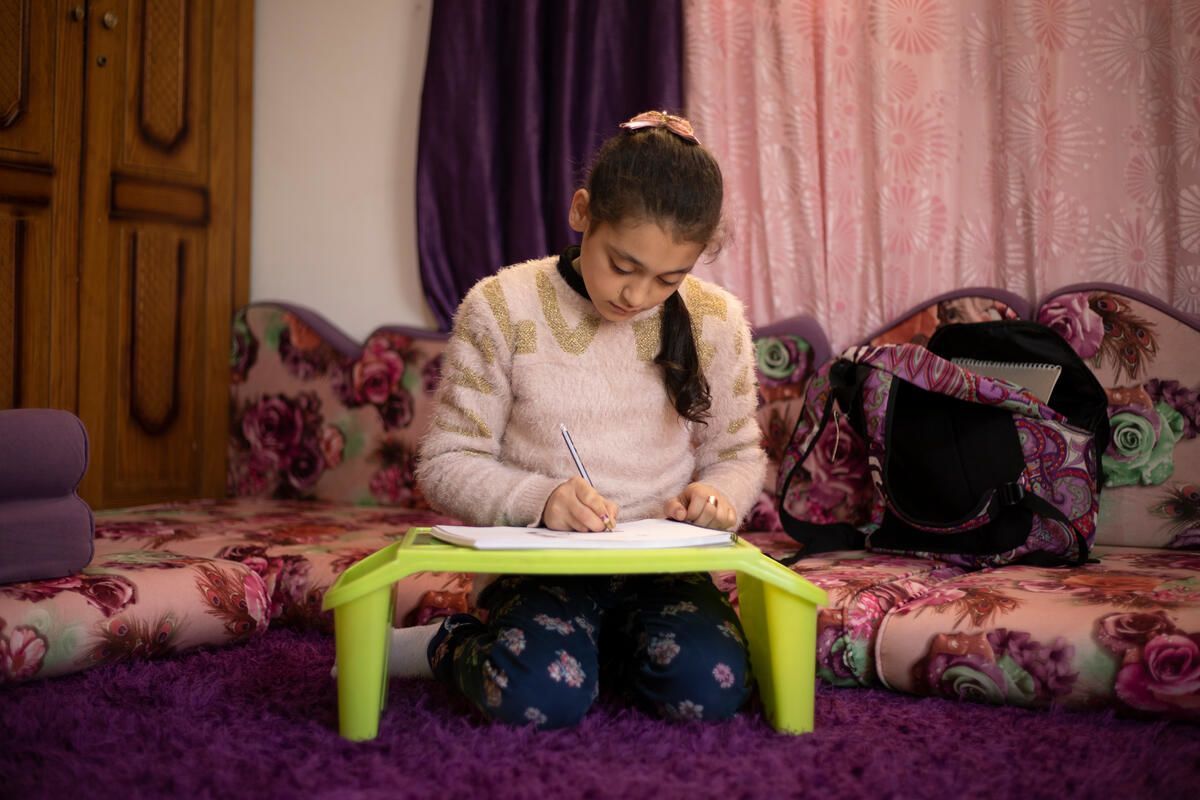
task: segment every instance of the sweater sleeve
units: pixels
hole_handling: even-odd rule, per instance
[[[452,336],[443,354],[442,371],[430,427],[421,443],[416,477],[423,492],[435,508],[474,525],[530,525],[539,522],[546,501],[560,480],[520,469],[500,461],[501,444],[509,418],[512,401],[511,372],[513,354],[534,331],[520,328],[508,319],[499,280],[491,276],[473,287],[461,304],[456,316]]]
[[[714,333],[702,350],[710,348],[711,355],[704,371],[709,384],[712,404],[707,424],[695,426],[696,454],[695,480],[715,486],[723,492],[733,504],[740,521],[748,514],[762,489],[767,457],[761,447],[761,434],[757,419],[757,384],[754,352],[749,328],[740,303],[729,294],[726,319],[722,325],[713,325]]]

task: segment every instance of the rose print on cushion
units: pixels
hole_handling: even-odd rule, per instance
[[[335,389],[342,402],[349,408],[365,405],[372,405],[378,412],[385,431],[407,428],[413,420],[414,404],[413,392],[422,392],[430,379],[417,364],[418,360],[411,337],[391,332],[378,332],[368,339],[358,360],[349,363],[335,380]]]
[[[1045,304],[1038,313],[1038,322],[1050,328],[1060,335],[1082,359],[1094,358],[1099,351],[1104,334],[1103,319],[1090,307],[1087,293],[1075,293],[1057,296]]]
[[[35,676],[41,668],[48,648],[47,640],[32,626],[19,625],[10,630],[6,630],[6,621],[0,617],[0,685],[7,683],[27,680]]]
[[[416,459],[415,449],[408,443],[392,438],[385,438],[381,443],[373,458],[380,463],[380,469],[371,475],[369,488],[372,496],[381,504],[402,506],[411,509],[430,509],[429,505],[417,483],[415,475]]]
[[[1062,637],[1056,637],[1048,644],[1034,640],[1029,633],[998,628],[986,634],[1006,679],[1008,702],[1024,706],[1043,706],[1069,696],[1080,674],[1074,665],[1075,648]]]
[[[1121,666],[1116,678],[1115,688],[1117,696],[1124,704],[1133,709],[1196,718],[1200,718],[1200,633],[1183,632],[1166,613],[1161,611],[1152,613],[1121,613],[1105,615],[1096,621],[1095,637],[1100,644],[1120,660]]]
[[[762,403],[770,403],[789,398],[799,397],[811,367],[812,351],[807,341],[797,335],[762,336],[754,341],[759,390]]]
[[[99,610],[106,617],[111,617],[137,602],[137,588],[128,578],[118,575],[88,574],[86,572],[56,579],[11,584],[0,587],[0,595],[6,595],[18,600],[37,602],[52,598],[62,592],[73,592],[79,594],[91,605]]]
[[[247,496],[268,493],[278,498],[298,498],[309,496],[324,471],[340,463],[344,435],[324,424],[320,400],[314,392],[302,392],[292,397],[282,394],[262,395],[256,401],[248,402],[236,411],[230,445],[229,490],[234,496]]]
[[[757,418],[762,434],[762,446],[769,458],[763,492],[745,518],[743,531],[778,531],[782,529],[775,506],[776,500],[774,494],[779,462],[787,445],[803,402],[803,387],[811,373],[813,353],[811,346],[803,337],[790,335],[762,336],[754,340],[758,392]]]
[[[956,699],[1025,706],[1045,706],[1069,694],[1079,674],[1073,665],[1074,648],[1059,638],[1048,645],[1033,640],[1029,634],[1000,628],[988,633],[942,633],[934,636],[925,657],[913,667],[914,681],[925,693]]]
[[[1184,424],[1182,415],[1166,404],[1159,402],[1151,408],[1137,405],[1110,407],[1111,442],[1102,459],[1106,486],[1113,487],[1141,484],[1146,485],[1158,485],[1170,478],[1174,470],[1173,454],[1175,445],[1181,438]]]
[[[1148,397],[1154,403],[1164,402],[1183,416],[1182,439],[1189,440],[1195,438],[1200,431],[1200,391],[1185,387],[1177,380],[1155,379],[1149,380],[1143,387]]]
[[[853,658],[851,651],[853,643],[844,628],[841,609],[820,608],[818,612],[816,654],[818,677],[835,686],[856,686],[860,683],[851,665]]]

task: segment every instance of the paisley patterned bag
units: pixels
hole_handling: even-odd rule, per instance
[[[835,549],[860,548],[933,558],[971,568],[1015,562],[1054,564],[1086,562],[1095,537],[1100,479],[1100,455],[1108,444],[1107,400],[1103,389],[1086,365],[1057,334],[1043,326],[1021,320],[944,326],[924,345],[855,346],[819,370],[807,388],[805,405],[782,462],[778,505],[785,530],[805,546],[801,556]],[[831,415],[845,414],[849,426],[838,425],[838,433],[862,438],[876,498],[869,522],[863,525],[821,524],[794,518],[783,501]],[[1058,364],[1063,371],[1047,404],[1015,384],[977,374],[948,360],[959,357],[1014,363]]]

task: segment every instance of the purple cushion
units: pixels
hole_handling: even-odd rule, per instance
[[[73,492],[83,476],[88,462],[88,439],[82,423],[74,414],[60,410],[33,408],[0,411],[0,500],[59,496]]]
[[[78,418],[68,412],[46,409],[17,409],[0,411],[0,583],[58,578],[82,569],[92,558],[94,524],[91,508],[74,492],[87,467],[88,455],[86,431]]]

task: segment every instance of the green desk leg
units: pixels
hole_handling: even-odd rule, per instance
[[[335,608],[335,657],[338,671],[337,680],[339,731],[343,737],[356,742],[377,737],[381,711],[386,703],[388,639],[393,614],[394,586],[387,583],[384,587]]]
[[[816,639],[816,606],[780,588],[739,572],[737,576],[739,604],[743,626],[748,634],[752,669],[756,677],[768,721],[779,732],[804,733],[813,731],[813,712],[815,681],[815,660],[813,649]]]

